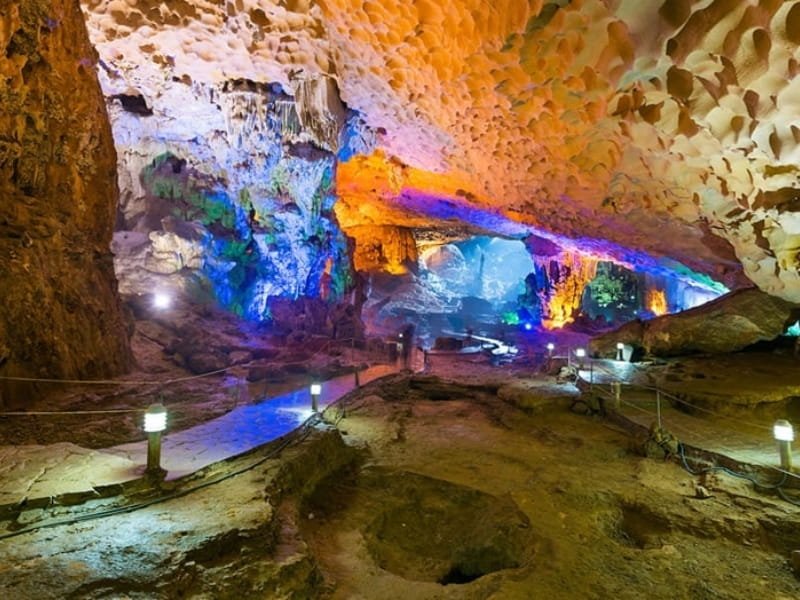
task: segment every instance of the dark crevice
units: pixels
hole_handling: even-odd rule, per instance
[[[119,100],[124,110],[128,112],[142,116],[149,116],[153,115],[152,109],[147,105],[146,101],[142,95],[124,94],[116,94],[110,97],[113,99]]]

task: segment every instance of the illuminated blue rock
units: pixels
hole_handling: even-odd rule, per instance
[[[279,86],[232,80],[221,86],[167,86],[160,97],[152,99],[153,117],[124,110],[122,106],[111,104],[111,117],[120,158],[119,177],[123,193],[118,219],[119,239],[116,266],[123,294],[147,293],[156,288],[169,288],[196,300],[207,294],[229,310],[255,320],[269,319],[269,298],[278,297],[293,299],[305,296],[335,301],[345,293],[352,278],[348,245],[333,215],[335,173],[341,144],[350,138],[343,134],[347,115],[331,79],[301,81],[288,93]],[[369,133],[361,126],[354,147],[362,148]],[[350,113],[350,123],[358,122],[356,114]]]

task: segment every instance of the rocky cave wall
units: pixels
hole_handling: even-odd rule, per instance
[[[323,4],[341,59],[340,81],[348,104],[370,115],[370,124],[388,129],[381,145],[386,157],[424,171],[448,175],[445,193],[450,197],[467,196],[519,220],[574,237],[590,235],[676,259],[733,287],[743,284],[742,272],[767,292],[800,301],[794,202],[800,186],[795,165],[799,137],[796,123],[800,29],[800,2],[773,0],[662,1],[644,2],[637,0],[551,2],[506,0],[492,3],[387,1],[327,0]],[[422,179],[394,169],[383,189],[411,188]],[[366,163],[360,170],[365,184],[350,183],[353,202],[377,186]]]
[[[0,1],[0,212],[0,375],[57,378],[100,378],[124,372],[129,364],[128,331],[118,297],[110,245],[117,197],[116,156],[103,96],[96,77],[97,54],[90,43],[78,3],[72,0]],[[24,389],[0,380],[0,389],[10,402],[23,402]]]
[[[125,73],[107,70],[101,80],[111,103],[111,118],[118,149],[122,197],[114,242],[116,265],[124,294],[136,294],[161,289],[183,294],[193,301],[214,300],[237,314],[256,320],[270,319],[272,300],[308,297],[332,300],[341,299],[352,283],[350,248],[333,215],[335,172],[347,115],[331,78],[296,81],[289,94],[278,84],[261,84],[247,80],[226,81],[222,85],[177,83],[156,89],[144,87],[136,92],[146,110],[131,110],[116,91],[131,86]]]
[[[300,82],[334,81],[345,104],[360,116],[343,125],[350,141],[339,148],[336,218],[345,231],[366,226],[429,229],[476,217],[483,232],[523,237],[532,231],[549,233],[568,254],[587,246],[589,256],[639,268],[669,257],[734,288],[748,283],[744,274],[769,293],[800,301],[794,202],[798,179],[793,159],[798,138],[795,124],[800,0],[716,0],[712,2],[615,0],[448,2],[386,0],[379,3],[356,0],[124,3],[113,0],[84,0],[91,36],[103,59],[104,90],[117,104],[148,113],[160,124],[149,135],[128,128],[142,153],[121,170],[132,175],[121,187],[141,199],[141,170],[167,149],[202,174],[223,180],[235,203],[242,188],[234,156],[238,126],[228,130],[209,106],[219,103],[223,122],[240,110],[243,125],[259,114],[259,99],[243,100],[232,113],[223,105],[225,84],[250,81],[258,89],[275,84],[297,102],[297,115],[302,121],[305,106],[317,106],[327,85],[308,88]],[[186,152],[170,143],[194,139],[221,155],[189,160]],[[342,124],[323,113],[313,137],[320,141]],[[208,142],[222,131],[225,143]],[[244,159],[264,159],[245,150]],[[262,182],[274,177],[261,169]]]

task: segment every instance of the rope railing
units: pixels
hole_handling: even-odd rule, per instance
[[[94,385],[145,386],[170,385],[199,379],[223,373],[234,369],[252,366],[258,361],[250,361],[246,363],[234,364],[218,369],[198,374],[162,380],[103,379],[99,380],[29,377],[0,375],[0,380],[10,381],[40,383],[55,383],[75,385]],[[331,348],[334,344],[353,343],[356,338],[344,338],[335,340],[331,339],[326,340],[325,344],[308,358],[313,359]]]
[[[771,470],[786,476],[800,480],[800,475],[771,464],[765,463],[756,459],[752,459],[747,462],[765,469]],[[670,428],[674,429],[679,432],[683,432],[696,439],[700,439],[704,436],[697,431],[683,424],[674,421],[670,423]],[[622,399],[621,403],[634,409],[652,416],[656,414],[652,411]],[[733,455],[738,451],[722,443],[715,442],[715,446],[723,452]]]
[[[154,385],[169,385],[203,378],[225,372],[237,367],[250,366],[252,361],[250,363],[231,365],[227,367],[195,375],[156,381],[116,379],[117,380],[89,380],[44,378],[26,377],[8,376],[0,375],[0,380],[25,382],[44,383],[56,383],[76,385],[117,385],[121,386],[130,385],[143,386]]]
[[[747,420],[740,419],[698,406],[682,398],[663,390],[657,386],[647,384],[633,383],[621,379],[618,374],[600,364],[596,364],[590,357],[590,389],[597,394],[655,418],[658,427],[662,429],[662,420],[661,403],[662,397],[672,402],[688,406],[710,415],[756,429],[760,432],[771,431],[770,427]],[[715,464],[702,467],[697,470],[688,465],[684,444],[678,441],[678,449],[682,466],[691,474],[698,474],[711,471],[719,470],[736,477],[748,480],[759,488],[775,490],[784,501],[800,506],[800,501],[791,497],[782,489],[789,479],[800,482],[800,475],[781,467],[748,457],[746,463],[779,475],[780,479],[777,483],[767,483],[760,481],[751,474],[738,472],[733,469]],[[622,385],[628,388],[636,388],[655,393],[656,411],[650,410],[622,398]],[[692,428],[671,418],[669,427],[679,433],[699,441],[705,437]],[[738,451],[716,440],[713,444],[716,450],[737,462],[741,462],[734,458],[742,450]],[[594,383],[593,379],[595,370],[610,377],[612,381]],[[580,372],[585,369],[577,368],[577,380],[585,380]],[[610,384],[610,390],[604,387],[605,382]]]
[[[657,393],[661,398],[665,398],[671,400],[675,403],[685,405],[715,417],[763,431],[771,432],[771,427],[758,423],[738,418],[703,407],[693,403],[683,398],[668,392],[657,386],[651,385],[627,382],[618,378],[618,374],[599,365],[593,362],[594,369],[616,378],[614,382],[627,386]],[[596,383],[593,385],[600,385]]]
[[[258,360],[252,360],[245,363],[232,364],[223,368],[188,376],[177,377],[161,380],[141,380],[129,379],[89,380],[46,378],[7,376],[0,375],[0,380],[36,383],[53,383],[69,385],[142,386],[163,387],[218,375],[234,370],[245,369],[258,364]],[[120,414],[141,413],[147,409],[145,408],[106,409],[98,410],[36,411],[0,411],[0,417],[17,416],[42,416]],[[305,360],[312,360],[329,351],[335,345],[349,344],[352,349],[357,338],[329,339]],[[239,383],[241,386],[242,380],[239,376]]]

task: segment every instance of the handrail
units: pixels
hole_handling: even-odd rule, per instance
[[[657,392],[657,413],[622,399],[620,394],[619,402],[635,409],[657,417],[659,425],[661,427],[660,410],[660,396],[662,395],[667,398],[703,411],[718,417],[763,430],[771,431],[769,427],[735,418],[697,406],[663,390],[657,386],[644,384],[632,383],[620,379],[617,373],[607,369],[602,365],[597,365],[592,358],[591,361],[592,373],[596,367],[603,373],[610,375],[614,380],[608,383],[624,385],[630,388],[637,388]],[[748,462],[756,466],[781,473],[784,478],[789,477],[800,480],[800,475],[769,464],[763,463],[757,460],[749,460]],[[605,389],[601,383],[587,382],[594,386],[592,389],[609,398],[617,399],[616,394]],[[671,427],[685,432],[697,438],[704,437],[683,424],[672,421]],[[716,443],[716,446],[722,451],[734,456],[737,452],[723,444]],[[577,369],[577,380],[586,381],[580,373],[581,369]],[[788,501],[794,503],[791,499],[784,498]]]
[[[594,362],[594,369],[598,369],[602,372],[616,378],[615,382],[628,386],[656,392],[662,396],[680,404],[686,405],[700,411],[723,419],[752,427],[764,431],[771,431],[771,427],[748,421],[741,420],[719,412],[711,410],[693,403],[685,399],[668,392],[657,386],[637,383],[631,383],[618,378],[618,374],[606,369],[601,365],[597,366]],[[592,385],[601,385],[591,381]]]

